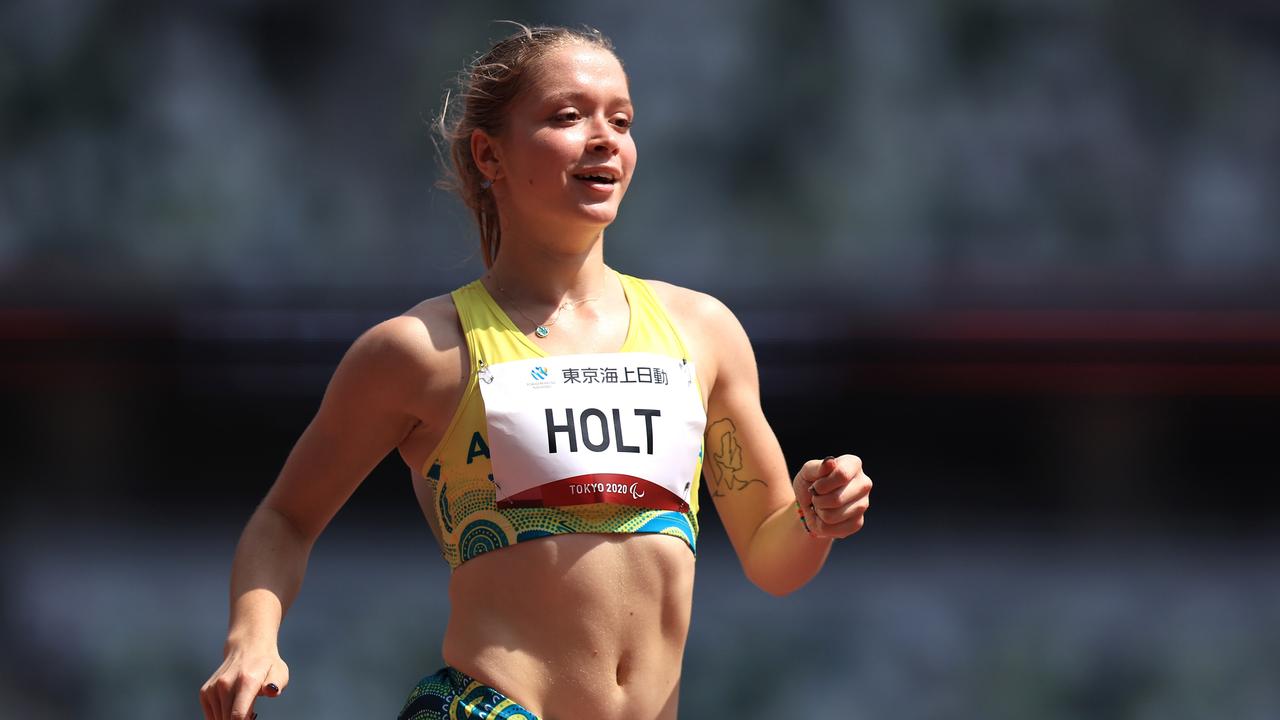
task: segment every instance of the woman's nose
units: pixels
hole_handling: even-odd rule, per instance
[[[610,154],[617,152],[619,145],[615,130],[606,119],[599,119],[592,122],[592,133],[588,142],[589,147],[595,152],[606,152]]]

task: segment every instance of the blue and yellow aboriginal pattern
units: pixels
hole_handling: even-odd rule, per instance
[[[424,678],[417,684],[399,715],[397,720],[538,720],[537,716],[500,692],[447,665],[436,673]]]
[[[489,453],[484,401],[477,382],[482,360],[486,365],[545,356],[513,323],[478,280],[451,293],[467,342],[472,372],[463,399],[423,474],[431,491],[441,535],[441,553],[452,569],[479,555],[531,539],[564,533],[660,533],[680,538],[696,553],[698,497],[702,458],[701,450],[694,466],[688,513],[608,504],[594,504],[546,508],[524,507],[498,509]],[[688,360],[686,346],[667,314],[643,280],[619,274],[630,308],[630,330],[620,352],[648,352]],[[695,381],[690,392],[701,393]]]

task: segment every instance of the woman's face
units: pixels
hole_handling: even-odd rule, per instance
[[[633,112],[625,73],[613,53],[591,46],[574,44],[552,51],[538,63],[524,92],[512,104],[504,131],[495,140],[498,161],[494,187],[501,211],[517,222],[603,226],[613,222],[636,163],[636,149],[630,130]]]

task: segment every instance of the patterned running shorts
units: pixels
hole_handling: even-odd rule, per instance
[[[539,720],[537,716],[500,692],[447,665],[437,672],[424,678],[417,684],[399,715],[397,720]]]

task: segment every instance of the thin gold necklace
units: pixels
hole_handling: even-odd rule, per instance
[[[598,300],[600,296],[564,301],[558,306],[553,316],[547,322],[539,323],[523,312],[509,294],[507,294],[495,276],[491,275],[499,292],[509,303],[518,314],[531,324],[535,326],[534,333],[538,338],[545,338],[549,336],[551,326],[555,325],[561,314],[566,308],[571,309],[588,302]]]

